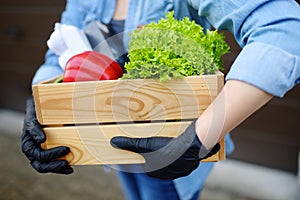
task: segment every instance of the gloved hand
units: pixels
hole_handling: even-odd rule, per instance
[[[131,138],[120,136],[112,138],[110,142],[113,147],[131,151],[141,154],[145,159],[145,163],[144,167],[145,171],[149,176],[158,178],[163,179],[173,179],[189,175],[189,174],[199,166],[199,162],[203,159],[211,156],[218,152],[220,148],[220,144],[216,144],[211,150],[207,150],[201,143],[196,134],[195,127],[195,122],[192,122],[180,136],[176,138],[166,137],[159,137],[137,138]]]
[[[41,143],[45,142],[46,137],[39,123],[36,118],[35,108],[34,101],[32,97],[27,99],[26,106],[26,111],[22,133],[22,139],[21,144],[23,152],[31,162],[32,167],[37,171],[41,173],[45,173],[50,172],[62,174],[69,174],[73,172],[73,169],[71,168],[66,160],[56,160],[59,158],[69,153],[70,149],[67,147],[57,147],[52,149],[44,150],[41,147]]]

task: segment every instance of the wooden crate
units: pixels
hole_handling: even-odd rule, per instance
[[[157,80],[145,79],[96,81],[69,83],[51,83],[47,82],[33,86],[33,91],[38,121],[46,127],[43,128],[47,136],[47,140],[43,145],[45,149],[61,145],[70,146],[71,152],[65,157],[72,165],[111,164],[123,164],[144,163],[143,157],[138,154],[123,150],[116,149],[111,146],[109,142],[112,137],[121,135],[132,137],[165,136],[175,137],[181,134],[185,129],[194,119],[198,118],[213,100],[224,85],[224,78],[222,72],[218,72],[214,75],[193,76],[178,80],[173,80],[161,83]],[[204,160],[211,162],[225,159],[225,150],[224,139],[221,142],[221,150],[213,156]]]

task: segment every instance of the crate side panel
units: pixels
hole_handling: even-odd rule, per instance
[[[40,98],[39,94],[39,90],[38,86],[33,86],[32,88],[34,101],[36,114],[37,119],[41,125],[42,123],[43,125],[43,116],[41,112]]]
[[[43,128],[47,136],[47,140],[43,147],[50,148],[63,145],[70,147],[71,151],[65,158],[69,161],[71,165],[84,165],[107,164],[125,164],[144,163],[144,159],[138,154],[127,151],[116,149],[111,146],[109,141],[112,137],[117,136],[139,137],[160,136],[164,136],[175,137],[182,133],[191,122],[186,122],[182,123],[178,122],[171,122],[167,123],[149,123],[127,124],[95,126],[76,126]],[[204,160],[204,162],[212,162],[220,160],[218,154]]]
[[[223,89],[224,83],[224,74],[220,72],[217,72],[217,93],[218,93]]]
[[[220,150],[217,155],[218,156],[218,160],[226,160],[226,152],[225,139],[223,139],[225,138],[221,139],[219,143],[220,145]]]
[[[39,111],[41,116],[39,121],[42,125],[61,124],[75,124],[72,115],[72,99],[73,94],[74,86],[73,84],[62,84],[64,85],[56,84],[42,84],[34,86],[36,93],[34,93],[35,100],[36,106],[36,111]]]
[[[45,84],[39,85],[40,108],[44,124],[63,124],[107,122],[143,121],[160,120],[166,120],[189,119],[197,118],[208,106],[218,93],[217,75],[206,76],[188,77],[182,80],[173,80],[162,83],[154,80],[132,80],[104,81],[55,84]]]

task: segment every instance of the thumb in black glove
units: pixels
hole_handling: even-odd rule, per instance
[[[198,138],[196,134],[195,127],[195,121],[188,126],[187,128],[178,138],[164,137],[133,138],[124,137],[120,136],[112,138],[110,142],[113,147],[131,151],[141,154],[145,159],[146,162],[144,166],[146,172],[149,176],[158,178],[163,179],[173,179],[189,175],[189,174],[199,166],[201,160],[211,156],[218,152],[220,148],[220,144],[216,144],[211,150],[207,150],[202,144]]]
[[[41,127],[36,118],[35,108],[34,105],[34,101],[32,97],[27,99],[26,106],[26,112],[23,126],[21,143],[22,151],[31,162],[32,167],[37,171],[41,173],[45,173],[50,172],[62,174],[69,174],[73,172],[73,169],[71,168],[66,160],[58,160],[58,158],[62,157],[70,152],[69,148],[62,146],[46,150],[41,149],[41,143],[45,142],[46,137]]]

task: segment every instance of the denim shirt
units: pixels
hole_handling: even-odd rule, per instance
[[[229,30],[235,37],[238,43],[243,49],[235,61],[226,77],[226,80],[234,79],[243,81],[255,86],[275,96],[282,97],[291,89],[300,82],[300,6],[293,0],[282,0],[280,1],[270,0],[188,0],[189,4],[198,11],[199,16],[206,17],[209,22],[217,29],[222,30]]]
[[[91,21],[97,20],[107,25],[111,20],[113,16],[116,4],[116,0],[68,0],[64,11],[62,14],[60,23],[69,25],[73,25],[83,30]],[[160,18],[165,17],[166,12],[173,9],[173,5],[172,0],[165,0],[155,1],[155,3],[151,0],[130,0],[129,5],[128,12],[128,16],[125,21],[124,32],[129,32],[135,29],[140,25],[147,24],[158,21]],[[35,84],[42,81],[59,75],[63,73],[62,69],[60,69],[58,62],[58,57],[50,50],[48,50],[45,56],[45,62],[40,66],[35,75],[31,84]],[[124,34],[124,46],[126,47],[129,41],[129,38],[127,34]]]
[[[125,24],[124,31],[131,31],[141,24],[146,24],[157,21],[161,18],[164,17],[167,11],[174,10],[175,16],[180,19],[186,16],[200,24],[207,30],[210,26],[210,25],[206,19],[202,17],[199,17],[197,12],[187,5],[187,1],[179,0],[162,0],[153,2],[153,0],[130,0],[128,14]],[[91,21],[98,20],[107,25],[111,20],[113,16],[116,0],[67,0],[66,9],[62,14],[61,19],[61,24],[73,25],[83,30]],[[211,163],[201,163],[199,167],[190,175],[185,177],[179,178],[174,180],[174,184],[181,199],[190,199],[204,184],[206,179],[215,163],[209,162]],[[33,79],[32,84],[35,84],[39,82],[59,75],[64,72],[58,63],[58,57],[50,50],[48,50],[45,56],[45,61],[37,71]],[[234,145],[228,133],[225,140],[226,144],[226,151],[227,155],[233,151]],[[124,46],[128,42],[128,38],[124,38]]]

